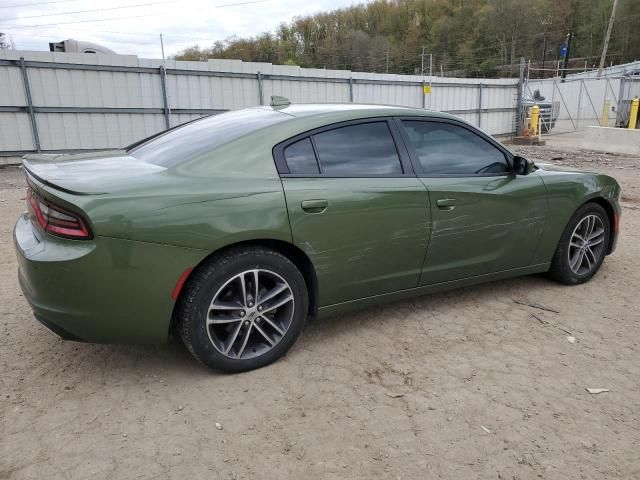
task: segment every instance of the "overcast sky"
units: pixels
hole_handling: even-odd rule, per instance
[[[298,0],[269,0],[246,4],[249,0],[120,0],[110,2],[99,2],[92,0],[0,0],[0,31],[15,43],[16,50],[48,50],[48,43],[71,38],[99,43],[121,54],[132,54],[148,58],[159,58],[161,54],[159,33],[163,33],[166,56],[171,55],[186,47],[193,45],[208,46],[217,40],[223,40],[231,36],[248,37],[267,31],[273,31],[281,22],[288,22],[295,17],[347,6],[364,2],[356,0],[317,0],[313,2],[302,2]],[[70,12],[94,10],[82,13]]]

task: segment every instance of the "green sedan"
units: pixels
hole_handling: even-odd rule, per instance
[[[329,315],[403,298],[515,276],[544,272],[563,284],[579,284],[592,278],[617,242],[620,209],[618,182],[606,175],[555,168],[518,157],[490,136],[454,116],[408,108],[360,105],[292,105],[280,100],[275,106],[251,108],[203,118],[143,140],[123,150],[76,155],[27,155],[23,162],[28,182],[27,211],[19,218],[14,231],[21,287],[38,320],[63,338],[92,342],[156,343],[178,335],[195,358],[211,368],[227,371],[242,371],[264,366],[282,356],[298,338],[308,317]]]

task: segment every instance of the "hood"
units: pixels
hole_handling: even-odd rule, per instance
[[[569,166],[559,165],[552,164],[535,161],[535,165],[539,170],[555,172],[574,173],[598,173],[585,170],[574,168]]]
[[[115,151],[65,155],[39,154],[28,154],[23,157],[23,165],[27,172],[36,179],[52,187],[74,194],[102,194],[121,189],[129,183],[133,181],[139,182],[163,171],[167,168],[145,162],[129,155],[121,149]]]

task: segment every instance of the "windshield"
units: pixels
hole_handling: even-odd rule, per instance
[[[170,167],[195,158],[237,138],[257,130],[290,118],[286,115],[272,110],[262,109],[246,109],[215,115],[194,121],[170,130],[141,143],[135,144],[126,150],[129,155],[149,163],[166,167]]]

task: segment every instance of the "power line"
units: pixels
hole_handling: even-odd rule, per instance
[[[14,4],[10,5],[4,5],[0,6],[0,9],[5,8],[16,8],[32,6],[61,3],[67,3],[71,2],[78,1],[80,0],[50,0],[52,1],[47,1],[31,3]]]
[[[174,0],[161,0],[163,1],[150,2],[150,3],[130,5],[95,9],[84,10],[76,11],[70,11],[55,13],[34,15],[0,19],[0,22],[8,21],[21,20],[33,18],[37,18],[66,15],[88,13],[98,12],[109,11],[132,8],[143,7],[163,4],[174,3]]]
[[[151,37],[156,38],[158,33],[152,32],[145,33],[135,32],[129,32],[106,30],[86,29],[74,27],[68,28],[45,27],[42,29],[53,32],[63,32],[68,35],[72,31],[99,33],[103,33],[117,35],[122,35],[146,37]],[[163,34],[164,37],[179,38],[190,40],[210,40],[214,37],[200,36],[193,36],[178,34],[173,34]],[[24,34],[32,37],[49,38],[53,35],[57,35],[59,33],[53,33],[50,35],[36,35],[29,32]],[[25,26],[15,25],[1,27],[5,30],[25,28],[23,27]],[[14,34],[19,35],[23,35],[19,32]]]
[[[52,26],[73,24],[82,23],[90,23],[103,22],[107,21],[128,19],[139,18],[146,18],[150,16],[156,16],[169,14],[166,12],[164,13],[150,13],[142,15],[132,15],[116,17],[112,17],[103,19],[94,19],[84,20],[65,22],[61,22],[46,24],[22,25],[21,26],[7,27],[1,24],[0,26],[3,30],[21,28],[34,28]],[[256,3],[254,2],[247,2],[250,3]],[[260,0],[265,1],[267,0]]]
[[[188,47],[189,46],[193,46],[192,40],[215,41],[211,38],[199,37],[177,37],[172,35],[162,34],[166,41],[167,38],[173,39],[178,38],[186,38],[182,40],[172,41],[172,47],[176,45]],[[29,34],[14,33],[15,38],[22,38],[26,37],[31,38],[43,38],[50,39],[57,34],[44,35],[34,34],[29,33]],[[151,37],[156,38],[157,34],[153,33],[147,34],[132,34],[130,35],[141,35],[145,37]],[[112,40],[101,40],[107,42],[116,44],[125,43],[124,41]]]
[[[153,2],[142,4],[130,5],[113,7],[97,9],[93,9],[76,11],[70,11],[55,13],[34,15],[0,19],[0,22],[8,21],[21,20],[33,18],[37,18],[66,15],[88,13],[98,12],[109,11],[132,8],[143,7],[162,4],[175,3],[175,0],[165,0],[161,1]]]
[[[141,4],[113,7],[98,9],[94,9],[78,11],[72,11],[49,14],[44,14],[0,19],[0,22],[20,20],[32,18],[37,18],[75,14],[109,11],[132,8],[143,7],[163,4],[176,3],[175,0],[163,0],[160,1]],[[214,6],[209,7],[211,8],[218,8],[231,6],[261,3],[269,0],[254,0],[252,1],[247,1],[238,3]],[[58,24],[77,23],[83,23],[80,21],[76,22],[64,22]],[[104,19],[102,20],[94,20],[97,21],[110,20],[108,19]],[[36,26],[47,26],[45,25],[33,25]],[[127,17],[119,17],[123,19]]]

